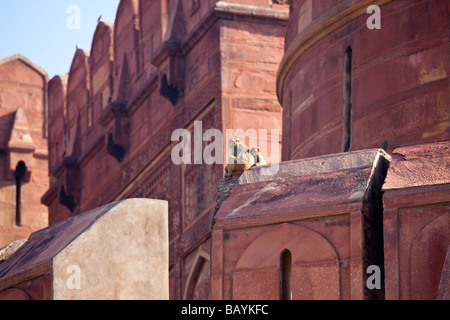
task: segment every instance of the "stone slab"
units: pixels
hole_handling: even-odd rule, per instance
[[[8,259],[0,265],[0,297],[17,297],[18,290],[25,292],[31,299],[38,300],[44,299],[63,300],[128,300],[133,299],[162,300],[169,299],[169,282],[168,205],[166,201],[143,199],[128,199],[93,210],[32,234],[28,241]],[[27,281],[35,283],[34,287],[39,289],[32,292],[20,286]]]
[[[258,167],[243,173],[239,180],[240,185],[258,182],[269,181],[286,178],[304,176],[314,174],[325,173],[340,170],[368,167],[372,166],[377,161],[379,156],[386,157],[389,161],[391,157],[381,149],[369,149],[347,153],[335,154],[304,159],[284,162],[270,166]]]
[[[392,157],[394,160],[391,165],[383,189],[384,191],[424,186],[444,184],[450,183],[450,141],[446,141],[436,143],[399,148],[394,151]]]

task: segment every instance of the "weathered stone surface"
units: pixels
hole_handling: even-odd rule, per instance
[[[93,38],[90,50],[77,49],[68,76],[55,77],[49,84],[50,123],[49,142],[51,184],[41,201],[49,207],[51,226],[65,220],[69,217],[118,200],[137,197],[167,200],[170,204],[170,240],[171,299],[185,298],[185,287],[196,288],[187,292],[194,298],[207,299],[209,295],[208,259],[198,275],[190,269],[194,266],[185,264],[186,257],[204,247],[203,252],[209,252],[209,238],[215,193],[224,174],[224,165],[189,164],[180,166],[171,163],[172,134],[175,129],[186,129],[192,132],[194,121],[202,121],[204,131],[215,128],[225,133],[225,129],[264,129],[270,131],[281,127],[282,111],[275,94],[275,75],[284,50],[284,36],[289,17],[288,6],[260,0],[224,1],[152,1],[124,0],[119,3],[115,23],[99,22]],[[79,173],[75,180],[64,164],[64,155],[75,156]],[[276,136],[276,146],[280,147],[281,136]],[[197,277],[200,287],[188,281],[195,282]],[[196,274],[191,279],[185,275]]]
[[[157,300],[169,298],[168,206],[166,201],[143,199],[130,199],[108,205],[78,216],[33,234],[28,241],[9,259],[0,265],[0,298],[10,298],[15,290],[24,291],[31,299],[78,300],[93,300],[114,299],[121,300],[136,299]],[[33,280],[35,290],[21,288],[21,284]]]
[[[446,278],[444,266],[450,239],[450,188],[449,163],[450,157],[449,148],[450,142],[441,142],[394,149],[392,162],[383,189],[384,217],[383,217],[386,284],[386,299],[421,299],[425,300],[436,299],[439,293],[444,292],[439,283]]]
[[[53,259],[53,298],[57,300],[94,300],[98,299],[117,300],[133,300],[137,299],[154,300],[169,299],[168,277],[168,211],[167,203],[163,201],[136,199],[124,201],[102,216],[87,230],[78,236]],[[80,290],[70,290],[67,286],[67,271],[72,266],[78,266],[81,272]]]
[[[279,69],[277,79],[278,98],[283,106],[283,160],[287,161],[343,151],[346,121],[350,120],[351,150],[383,147],[389,152],[402,146],[446,140],[450,139],[449,86],[450,73],[449,54],[449,7],[445,1],[437,2],[426,0],[416,1],[412,0],[402,1],[383,0],[377,2],[381,9],[381,30],[370,30],[365,26],[370,15],[365,12],[374,1],[347,1],[339,0],[322,2],[293,0],[292,5],[292,14],[286,37],[286,52]],[[345,56],[349,47],[353,49],[351,63],[351,119],[344,117],[344,92]]]
[[[443,142],[425,145],[419,145],[411,147],[398,148],[393,152],[392,156],[394,160],[391,166],[383,190],[389,190],[402,189],[429,185],[430,186],[442,184],[446,184],[450,182],[450,141]]]
[[[437,300],[450,300],[450,245],[449,243],[449,248],[447,249],[447,253],[446,258],[443,269],[438,291]]]
[[[278,172],[272,176],[265,176],[260,173],[265,167],[251,169],[241,175],[238,185],[231,192],[233,201],[228,200],[223,204],[216,217],[216,222],[228,219],[250,217],[257,211],[259,217],[266,212],[272,212],[275,207],[277,211],[288,211],[296,207],[313,207],[337,204],[349,201],[361,201],[364,197],[368,183],[371,178],[373,167],[379,164],[380,159],[389,160],[390,156],[379,150],[368,150],[347,154],[340,154],[281,163]],[[303,213],[299,212],[299,215],[306,215],[307,210]]]
[[[211,279],[213,299],[280,299],[281,255],[287,250],[291,251],[292,259],[290,279],[293,299],[360,299],[372,297],[364,288],[365,276],[361,270],[380,257],[378,251],[383,245],[382,238],[372,234],[379,231],[372,221],[381,221],[381,189],[390,157],[381,150],[367,150],[358,152],[332,155],[281,163],[278,174],[262,177],[261,172],[265,167],[251,169],[243,173],[238,184],[231,191],[214,218],[212,246]]]
[[[239,180],[239,184],[243,184],[277,180],[287,178],[304,176],[312,174],[332,172],[332,171],[358,168],[371,166],[377,157],[385,157],[389,159],[391,157],[382,150],[371,149],[353,152],[351,157],[344,153],[340,154],[335,154],[313,158],[276,163],[271,166],[261,167],[250,170],[243,173]],[[267,174],[273,171],[273,174]]]
[[[382,148],[392,155],[392,162],[382,189],[383,181],[379,180],[373,210],[369,209],[364,221],[365,230],[373,230],[365,240],[365,244],[384,242],[382,249],[364,245],[365,256],[371,256],[385,275],[385,298],[390,299],[435,299],[438,292],[444,292],[438,281],[446,278],[442,272],[449,236],[449,196],[450,168],[449,149],[450,127],[449,98],[450,60],[448,24],[450,15],[448,3],[423,0],[417,1],[407,0],[403,1],[381,0],[376,3],[381,9],[381,30],[371,30],[366,27],[368,7],[374,3],[368,0],[354,1],[335,0],[324,2],[309,0],[295,1],[291,3],[291,15],[285,41],[286,51],[277,73],[277,95],[283,107],[283,142],[282,159],[285,161],[366,148]],[[291,196],[287,193],[298,188],[281,189],[279,197],[287,197],[286,207],[292,206],[296,198],[301,203],[324,203],[331,198],[321,194],[331,182],[306,199],[299,195]],[[264,189],[273,176],[262,176],[262,168],[249,171],[242,175],[240,182],[252,185],[253,181],[260,181],[263,193],[257,197],[264,199],[264,194],[274,192]],[[280,166],[277,176],[289,180],[297,163],[289,162]],[[244,212],[253,205],[246,203],[240,209],[244,216],[251,214]],[[264,212],[262,206],[257,209]]]
[[[0,247],[4,247],[13,241],[29,237],[32,232],[48,226],[48,209],[40,203],[40,197],[49,187],[48,168],[47,133],[47,74],[38,66],[21,55],[16,55],[0,60],[0,213]],[[26,172],[24,172],[20,196],[20,217],[16,217],[16,191],[15,170],[20,162],[26,166]]]
[[[303,300],[318,299],[322,300],[339,299],[339,263],[335,248],[323,237],[317,233],[303,227],[285,223],[264,233],[251,243],[237,262],[233,274],[233,299],[239,300],[280,299],[279,291],[280,255],[285,250],[289,250],[292,254],[292,264],[291,285],[293,298]]]
[[[236,173],[229,175],[231,176],[226,177],[220,181],[218,187],[215,198],[215,202],[212,217],[213,215],[213,219],[217,213],[225,200],[227,199],[231,191],[235,186],[239,184],[239,177],[240,177],[242,173],[240,172],[236,172]]]

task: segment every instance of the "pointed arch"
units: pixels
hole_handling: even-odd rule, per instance
[[[416,235],[412,243],[410,254],[411,299],[416,300],[434,300],[437,296],[441,275],[446,257],[448,246],[450,239],[450,215],[447,213],[439,216],[424,226]]]
[[[157,49],[162,43],[164,34],[167,27],[167,19],[165,11],[165,0],[155,0],[153,1],[139,0],[140,31],[141,51],[142,66],[147,71],[149,68],[156,72],[155,66],[151,65],[152,58]]]
[[[48,84],[49,106],[49,123],[51,124],[53,117],[60,117],[61,113],[64,117],[66,112],[65,97],[67,93],[67,87],[68,75],[62,76],[56,76],[51,79]]]
[[[8,63],[12,61],[20,61],[26,65],[37,73],[42,77],[45,79],[48,79],[48,76],[45,70],[43,69],[38,65],[28,59],[20,54],[16,54],[16,55],[11,56],[0,60],[0,65],[2,65]]]
[[[191,300],[193,296],[195,288],[201,274],[201,272],[205,264],[209,264],[210,260],[210,256],[205,250],[199,249],[196,254],[195,262],[193,267],[191,270],[187,279],[186,285],[183,297],[184,300]]]

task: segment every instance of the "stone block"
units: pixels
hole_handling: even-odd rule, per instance
[[[47,299],[58,300],[164,300],[169,298],[168,249],[168,205],[166,201],[143,199],[130,199],[108,205],[69,219],[56,225],[32,234],[28,241],[8,259],[0,265],[0,299],[20,298],[20,293],[33,300]],[[34,291],[21,285],[26,282],[33,283]]]
[[[289,272],[290,294],[293,299],[311,300],[316,299],[336,300],[341,299],[383,298],[383,289],[376,293],[370,292],[365,288],[366,269],[368,265],[381,262],[379,252],[383,245],[382,238],[373,235],[380,231],[375,225],[381,221],[381,188],[390,159],[383,151],[375,149],[343,154],[339,154],[281,163],[274,175],[263,175],[264,166],[245,171],[221,206],[214,219],[212,249],[212,299],[279,299],[283,297],[282,277],[285,272]],[[282,255],[289,251],[291,259],[287,268],[284,264]]]

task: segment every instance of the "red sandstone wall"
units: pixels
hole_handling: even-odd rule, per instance
[[[383,188],[384,194],[383,202],[384,206],[383,224],[384,234],[386,285],[386,299],[395,300],[435,300],[439,293],[438,289],[441,279],[445,280],[446,274],[443,268],[447,253],[450,236],[450,173],[448,169],[450,158],[450,141],[442,142],[396,149],[393,153],[393,160]],[[439,289],[445,291],[445,287]]]
[[[204,130],[234,128],[273,129],[281,127],[281,110],[275,95],[275,74],[283,53],[285,28],[288,16],[285,6],[264,1],[239,1],[221,2],[216,5],[216,1],[140,1],[122,0],[119,5],[114,24],[100,22],[94,35],[91,50],[77,50],[68,77],[66,101],[67,111],[65,120],[61,112],[51,117],[54,139],[50,142],[49,151],[56,154],[56,137],[63,132],[67,137],[66,156],[51,163],[52,185],[41,200],[49,207],[51,224],[115,200],[137,197],[169,200],[170,264],[171,298],[178,299],[189,298],[210,299],[209,280],[209,268],[211,215],[217,186],[224,173],[224,165],[175,165],[171,160],[171,135],[174,130],[184,128],[193,133],[194,121],[202,121]],[[161,95],[163,77],[181,93],[175,104]],[[63,106],[60,97],[63,88],[56,77],[48,98],[53,104]],[[124,151],[123,159],[110,152],[110,136]],[[71,211],[66,204],[74,205]],[[79,115],[79,129],[76,121]]]
[[[0,248],[14,240],[27,238],[32,232],[48,225],[48,209],[40,203],[40,198],[48,188],[48,160],[46,126],[47,99],[46,95],[47,87],[47,75],[42,69],[22,56],[17,55],[0,61],[0,213]],[[15,226],[16,206],[16,189],[14,177],[14,170],[18,163],[17,159],[25,161],[30,174],[29,180],[22,184],[21,199],[21,227]],[[8,148],[12,143],[20,143],[20,141],[13,141],[12,132],[15,128],[28,137],[22,137],[34,144],[34,150],[24,154]],[[22,109],[27,121],[19,123],[17,128],[13,127],[18,108]]]
[[[445,140],[449,138],[449,76],[450,72],[449,57],[449,9],[447,1],[381,1],[381,30],[369,30],[365,24],[370,15],[366,14],[366,8],[370,5],[369,1],[293,1],[292,15],[286,38],[287,51],[279,70],[278,79],[278,94],[284,108],[283,159],[287,160],[343,151],[343,104],[344,56],[348,45],[353,49],[352,82],[351,150],[384,146],[391,152],[395,147],[419,143]]]
[[[221,57],[222,103],[225,128],[247,130],[252,129],[257,130],[259,144],[267,142],[267,149],[262,148],[263,154],[270,156],[275,155],[273,162],[279,162],[281,158],[281,142],[282,110],[278,102],[274,100],[276,84],[274,76],[280,61],[280,55],[283,51],[283,42],[279,39],[284,37],[285,29],[283,25],[273,25],[263,28],[259,25],[245,22],[224,21],[221,28]],[[280,129],[280,136],[273,138],[279,141],[279,150],[271,150],[271,129]],[[267,138],[260,136],[258,129],[269,129]],[[250,140],[245,143],[250,146]]]

